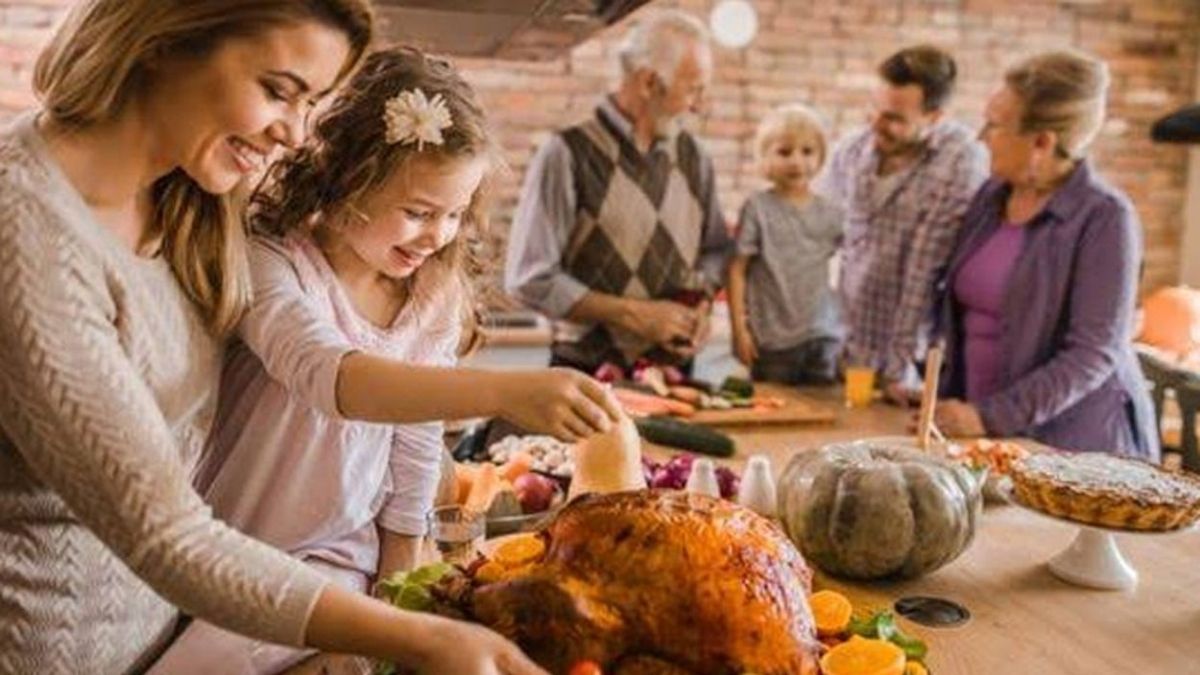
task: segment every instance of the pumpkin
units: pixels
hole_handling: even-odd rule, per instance
[[[1142,323],[1138,341],[1171,353],[1177,357],[1184,357],[1200,346],[1200,290],[1184,287],[1166,287],[1153,292],[1143,303]]]
[[[970,545],[981,510],[981,482],[965,467],[920,451],[880,441],[856,441],[795,454],[781,476],[778,488],[778,511],[788,534],[808,560],[832,575],[855,579],[908,578],[924,575],[952,561]]]

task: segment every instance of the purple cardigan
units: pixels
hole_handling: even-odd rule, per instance
[[[1152,405],[1132,344],[1133,318],[1141,254],[1141,229],[1136,213],[1124,195],[1101,180],[1086,161],[1082,162],[1029,225],[1023,248],[1013,268],[1002,312],[1000,390],[983,400],[975,401],[989,434],[1004,436],[1023,435],[1063,449],[1107,452],[1158,461],[1160,452]],[[993,178],[979,190],[967,212],[955,252],[939,285],[940,307],[939,327],[947,345],[942,395],[965,398],[965,369],[963,343],[963,309],[953,298],[954,279],[969,256],[1000,226],[1010,187]]]

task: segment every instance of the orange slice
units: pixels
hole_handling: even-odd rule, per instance
[[[475,580],[482,584],[491,584],[504,579],[505,568],[498,563],[492,561],[488,561],[479,567],[475,574]]]
[[[492,560],[505,568],[519,567],[538,560],[545,553],[545,546],[541,538],[534,534],[525,534],[516,536],[498,545],[492,555]]]
[[[929,675],[927,668],[919,662],[915,661],[910,661],[905,665],[904,675]]]
[[[819,636],[824,637],[838,635],[844,632],[849,625],[853,609],[850,601],[843,595],[837,592],[829,590],[823,590],[810,595],[809,602]]]
[[[904,675],[906,664],[905,654],[899,647],[889,642],[855,636],[854,638],[831,649],[820,660],[823,675]]]

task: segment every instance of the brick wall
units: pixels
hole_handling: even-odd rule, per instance
[[[1187,151],[1151,143],[1147,129],[1160,114],[1195,100],[1197,45],[1200,40],[1200,1],[1182,0],[755,0],[761,32],[747,50],[718,49],[709,113],[699,129],[717,163],[723,206],[732,218],[745,195],[760,186],[751,159],[751,139],[756,121],[772,105],[793,100],[805,101],[823,112],[839,134],[864,122],[877,63],[899,47],[926,40],[952,50],[959,61],[962,82],[952,113],[974,126],[980,122],[983,104],[1008,63],[1025,52],[1070,46],[1086,49],[1109,61],[1113,77],[1109,119],[1093,153],[1101,171],[1133,198],[1145,226],[1147,254],[1144,289],[1178,282],[1187,174]],[[624,28],[618,25],[560,60],[543,64],[498,64],[486,61],[460,62],[482,93],[499,128],[514,174],[494,234],[493,251],[502,248],[517,185],[530,156],[550,128],[584,115],[609,81],[611,56]],[[681,6],[705,18],[715,1],[707,0],[656,1],[649,6]]]
[[[48,38],[52,27],[65,8],[71,4],[70,0],[30,0],[10,1],[0,0],[0,118],[10,115],[15,111],[32,107],[35,102],[29,88],[34,60],[41,47]]]
[[[861,123],[874,82],[874,64],[897,48],[918,41],[930,41],[952,50],[959,60],[962,83],[952,112],[969,123],[978,124],[984,99],[999,80],[1004,66],[1019,54],[1046,48],[1077,46],[1107,59],[1114,75],[1109,119],[1094,153],[1101,171],[1132,196],[1146,228],[1146,289],[1178,281],[1187,177],[1187,151],[1150,143],[1147,128],[1158,115],[1195,99],[1197,46],[1200,41],[1200,0],[795,0],[753,0],[760,14],[760,34],[749,48],[736,51],[719,48],[709,114],[698,129],[716,161],[724,207],[732,216],[746,194],[757,187],[749,142],[756,120],[774,103],[804,100],[825,113],[839,134]],[[611,81],[611,55],[624,27],[616,26],[559,59],[544,64],[462,60],[460,64],[492,112],[512,172],[506,180],[489,248],[494,260],[500,260],[519,181],[530,156],[549,131],[584,116]],[[0,116],[33,104],[27,85],[34,55],[67,0],[0,0]],[[658,0],[649,6],[680,6],[706,17],[713,0]]]

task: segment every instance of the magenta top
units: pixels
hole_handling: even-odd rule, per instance
[[[964,312],[966,394],[968,401],[977,402],[996,392],[1001,373],[1001,343],[1004,327],[1001,316],[1010,276],[1023,245],[1025,234],[1024,227],[1004,223],[965,262],[955,280],[953,291]]]

